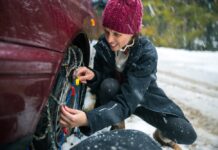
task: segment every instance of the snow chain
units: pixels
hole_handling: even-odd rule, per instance
[[[56,82],[56,84],[53,89],[51,95],[50,93],[49,99],[43,111],[44,111],[44,118],[45,116],[47,122],[47,126],[45,127],[41,127],[45,129],[43,133],[42,133],[40,129],[40,135],[35,134],[33,138],[34,138],[35,141],[39,141],[45,139],[46,137],[50,139],[51,141],[50,145],[51,143],[50,149],[53,150],[61,149],[61,145],[64,143],[59,143],[58,135],[63,135],[65,140],[65,138],[70,135],[64,135],[64,134],[59,125],[59,114],[60,106],[63,105],[71,105],[67,107],[69,107],[77,109],[81,109],[82,105],[81,100],[84,97],[80,96],[85,93],[85,88],[81,87],[85,85],[81,85],[80,89],[79,87],[76,92],[76,94],[80,95],[78,97],[74,96],[73,104],[67,102],[67,99],[69,99],[69,95],[70,88],[74,88],[72,87],[77,85],[74,84],[75,80],[74,71],[79,67],[83,65],[83,54],[80,48],[79,48],[75,46],[70,46],[72,47],[69,47],[66,55],[65,56],[61,66],[61,69],[58,75]],[[76,134],[77,137],[82,136],[77,133],[74,131],[79,129],[75,129],[73,132],[71,131],[72,134]],[[34,150],[34,144],[31,144],[31,148]],[[53,114],[54,110],[55,112],[56,110],[55,115],[54,117]],[[54,107],[58,107],[55,110]],[[72,95],[71,91],[70,95]],[[44,121],[40,122],[43,123]],[[78,94],[80,93],[81,95]],[[71,96],[70,99],[72,98]]]

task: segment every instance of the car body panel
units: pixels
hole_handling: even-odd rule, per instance
[[[40,116],[40,112],[46,103],[62,60],[65,52],[70,44],[74,39],[83,29],[83,20],[88,16],[92,15],[91,5],[90,1],[86,0],[79,1],[77,0],[27,0],[18,0],[8,1],[0,0],[0,134],[0,145],[2,144],[14,142],[28,135],[33,134]]]
[[[8,1],[0,0],[0,39],[13,42],[31,45],[33,46],[42,47],[58,51],[63,52],[70,41],[71,38],[72,40],[82,27],[84,19],[87,15],[91,15],[90,7],[91,8],[89,1],[85,0],[80,1],[78,0],[43,0],[21,0],[23,1],[18,0]]]
[[[40,112],[46,101],[49,93],[47,89],[50,89],[52,80],[54,80],[54,75],[53,77],[47,75],[43,76],[20,76],[19,79],[15,76],[5,76],[0,78],[0,108],[0,115],[1,113],[0,120],[0,128],[1,133],[0,140],[1,144],[13,141],[13,142],[18,139],[27,135],[33,134],[34,131],[40,116]]]
[[[14,140],[25,135],[33,133],[38,121],[40,116],[39,114],[42,108],[46,102],[53,82],[55,77],[55,73],[57,72],[61,62],[63,56],[60,52],[50,51],[45,49],[26,46],[9,43],[0,42],[0,67],[1,65],[0,74],[0,130],[1,134],[0,138],[0,142],[3,143]]]

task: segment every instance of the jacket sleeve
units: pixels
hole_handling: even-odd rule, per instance
[[[87,112],[87,116],[89,124],[89,132],[84,133],[86,134],[90,134],[95,132],[108,126],[112,125],[121,121],[129,117],[134,112],[136,108],[140,103],[140,102],[144,100],[144,95],[149,86],[150,83],[155,75],[157,64],[157,60],[156,51],[154,47],[151,48],[153,49],[148,50],[142,55],[140,57],[136,62],[131,64],[129,67],[127,74],[127,81],[121,85],[121,93],[119,94],[113,99],[108,103],[93,110],[89,112]]]
[[[91,88],[91,92],[94,93],[96,93],[99,88],[98,88],[100,84],[104,79],[108,77],[108,75],[103,72],[103,66],[104,62],[102,57],[103,57],[101,53],[102,51],[101,52],[101,47],[97,44],[94,46],[96,50],[96,53],[94,59],[94,68],[92,69],[95,74],[95,75],[94,79],[87,83],[87,85]]]

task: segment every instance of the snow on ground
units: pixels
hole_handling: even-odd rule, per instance
[[[218,52],[210,52],[206,51],[202,52],[198,51],[190,51],[167,48],[162,48],[157,48],[159,58],[158,65],[158,75],[157,73],[158,81],[157,79],[158,84],[166,93],[166,94],[182,108],[187,117],[193,125],[198,135],[198,138],[195,143],[189,146],[185,145],[181,145],[183,150],[218,150],[218,117],[218,66]],[[149,125],[136,116],[132,115],[131,117],[125,120],[126,124],[126,128],[130,129],[134,129],[142,131],[152,137],[155,128]],[[67,142],[63,145],[63,149],[68,150],[72,142],[72,137],[67,139]],[[86,101],[86,105],[92,105],[90,99],[94,102],[94,98],[87,92],[87,98],[90,101]],[[94,56],[95,51],[92,47],[91,55]],[[170,148],[163,148],[164,150],[168,150]],[[91,57],[91,62],[93,61],[93,57]]]
[[[218,77],[218,52],[210,52],[206,51],[202,52],[198,51],[191,51],[179,50],[167,48],[158,48],[159,61],[158,68],[158,83],[161,88],[163,88],[167,95],[179,105],[192,123],[197,132],[198,136],[197,140],[194,144],[190,146],[184,147],[188,149],[205,150],[213,150],[218,149],[218,117]]]

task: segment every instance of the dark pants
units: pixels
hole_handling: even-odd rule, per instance
[[[195,141],[197,136],[191,124],[186,120],[182,118],[157,112],[156,112],[149,110],[142,106],[141,106],[137,108],[134,114],[138,116],[145,121],[160,130],[163,136],[168,138],[180,144],[191,144]],[[101,84],[100,90],[98,94],[99,99],[98,97],[97,103],[101,105],[107,103],[111,98],[115,96],[118,91],[120,90],[120,86],[117,80],[110,78],[104,80]]]

